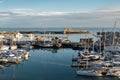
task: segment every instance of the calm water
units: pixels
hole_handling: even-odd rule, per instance
[[[76,73],[77,68],[74,68],[70,67],[70,66],[72,62],[71,60],[73,55],[76,56],[77,52],[77,51],[70,49],[61,49],[57,50],[51,49],[42,49],[37,50],[31,50],[29,51],[31,55],[31,56],[28,61],[25,61],[20,64],[17,65],[13,64],[15,65],[10,65],[4,69],[0,70],[0,80],[118,80],[118,78],[114,77],[89,77],[81,76],[77,76]]]
[[[119,78],[113,77],[89,77],[81,76],[77,76],[76,73],[77,68],[73,68],[69,66],[72,64],[72,58],[73,56],[77,56],[77,53],[78,51],[70,49],[57,49],[59,50],[53,49],[32,49],[34,50],[30,50],[29,52],[31,56],[28,60],[29,61],[25,61],[17,65],[15,64],[9,64],[7,68],[6,66],[5,68],[0,70],[0,80],[119,80]],[[67,35],[68,37],[74,41],[79,41],[79,39],[81,35],[77,34],[73,34],[71,35]],[[98,30],[93,29],[94,32],[95,30],[95,32]],[[83,34],[82,36],[84,36]]]

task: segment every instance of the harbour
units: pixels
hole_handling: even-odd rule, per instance
[[[10,45],[14,44],[18,46],[17,52],[20,49],[24,50],[29,53],[26,60],[23,60],[18,63],[19,62],[13,62],[13,60],[11,64],[10,59],[7,63],[6,61],[3,65],[3,60],[1,64],[2,65],[0,71],[1,71],[0,76],[1,80],[5,80],[9,79],[16,80],[24,80],[28,79],[31,80],[36,78],[37,80],[40,79],[48,80],[51,79],[55,79],[59,80],[62,77],[63,80],[69,79],[70,80],[75,80],[73,79],[80,80],[78,79],[87,80],[93,80],[97,78],[99,80],[108,80],[106,79],[113,80],[119,80],[119,75],[115,75],[114,77],[110,77],[114,71],[119,71],[119,68],[111,68],[115,66],[109,67],[109,63],[110,64],[111,64],[110,59],[107,59],[111,57],[104,58],[105,55],[100,54],[100,52],[104,52],[104,46],[102,50],[101,48],[103,47],[98,47],[98,51],[95,47],[96,46],[100,46],[102,43],[99,44],[98,42],[93,45],[94,40],[95,41],[99,41],[99,38],[96,38],[96,37],[90,34],[74,34],[76,33],[70,34],[39,34],[38,36],[38,33],[33,35],[35,35],[35,37],[33,40],[30,38],[28,38],[34,34],[30,34],[29,36],[25,36],[28,34],[24,34],[25,37],[20,38],[22,37],[15,36],[19,39],[14,40],[16,41],[8,40],[11,39],[12,39],[12,37],[8,37],[9,39],[5,38],[6,39],[7,39],[7,42],[3,40],[1,42],[1,46],[3,45],[7,45],[12,46]],[[100,77],[96,76],[93,76],[89,78],[90,75],[85,76],[83,72],[88,72],[90,69],[90,74],[93,69],[103,74],[103,73],[106,75],[103,75],[99,74]],[[112,51],[111,54],[112,57],[119,58],[119,52],[116,52]],[[78,75],[77,71],[78,71],[81,70],[83,74],[82,75]],[[6,51],[11,51],[15,53],[16,51],[17,50],[10,50],[13,48],[10,48]],[[92,54],[95,52],[91,52],[87,51],[88,48],[91,51],[96,50],[96,54]],[[53,43],[58,45],[58,43],[62,45],[60,46],[53,46]],[[4,52],[5,53],[1,53],[1,54],[5,54],[6,57],[8,53]],[[118,62],[114,62],[114,64],[119,64]],[[97,28],[96,33],[100,30],[98,29]],[[43,37],[48,38],[42,40]],[[48,45],[49,43],[51,44],[52,41],[52,48],[51,45]],[[92,30],[95,31],[94,29],[90,29],[92,33]],[[107,64],[103,63],[106,62],[103,60],[107,60],[106,61]],[[19,32],[19,35],[23,34]],[[2,56],[3,55],[1,55],[1,59],[3,59]],[[106,68],[105,69],[106,64],[108,67]],[[100,42],[103,42],[104,44],[104,40]],[[39,42],[40,46],[36,44],[38,44]],[[31,77],[34,75],[36,77]],[[39,39],[35,39],[39,37]],[[93,48],[94,46],[94,49],[90,49]],[[94,37],[94,39],[90,39],[93,38]],[[25,56],[24,54],[23,58]],[[117,65],[118,67],[120,66],[118,65]],[[109,73],[107,72],[111,72],[111,73]],[[10,73],[10,75],[7,74]],[[83,43],[85,44],[80,44]],[[107,45],[102,45],[105,46]]]

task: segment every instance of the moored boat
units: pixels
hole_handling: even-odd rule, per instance
[[[91,70],[85,69],[87,70],[79,70],[77,71],[77,75],[90,76],[103,76],[102,73],[96,70]]]

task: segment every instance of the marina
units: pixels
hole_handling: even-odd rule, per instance
[[[67,34],[56,34],[35,34],[32,33],[28,34],[23,34],[19,32],[15,32],[17,33],[8,37],[9,34],[1,34],[1,38],[0,45],[1,43],[0,63],[0,69],[1,73],[0,74],[1,80],[5,80],[9,78],[15,80],[13,79],[21,80],[32,79],[32,75],[36,76],[36,79],[42,79],[46,80],[51,79],[55,79],[59,80],[61,76],[64,80],[68,79],[71,80],[77,79],[76,80],[82,79],[89,80],[89,76],[93,79],[97,79],[93,77],[98,77],[98,80],[108,80],[106,79],[112,80],[113,77],[114,80],[118,80],[120,76],[120,65],[119,60],[120,52],[118,51],[109,51],[105,50],[106,45],[105,44],[104,40],[99,37],[94,36],[93,34],[81,34],[77,33]],[[30,73],[31,77],[26,75],[24,75]],[[73,37],[77,37],[76,41]],[[18,74],[20,74],[21,78],[20,79]],[[99,31],[97,28],[96,33]],[[91,32],[95,30],[91,29]],[[84,76],[88,76],[88,78],[86,77]],[[23,75],[21,74],[26,73]],[[10,73],[10,75],[7,74]],[[47,77],[44,76],[48,75],[47,76]],[[52,76],[54,75],[55,77]]]

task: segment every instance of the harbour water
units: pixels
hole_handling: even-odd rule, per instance
[[[9,66],[5,68],[0,70],[0,78],[1,78],[0,80],[62,80],[60,79],[65,80],[97,80],[95,79],[100,80],[118,80],[118,78],[114,77],[89,77],[81,76],[77,76],[76,73],[77,68],[74,68],[70,67],[70,65],[72,62],[71,60],[73,55],[75,56],[77,52],[77,51],[69,49],[61,49],[57,50],[51,49],[38,49],[34,50],[31,50],[29,51],[31,55],[31,56],[28,61],[24,61],[23,63],[16,65],[18,64],[7,65]]]
[[[119,80],[119,78],[115,77],[91,77],[81,76],[77,76],[76,72],[77,68],[73,68],[70,66],[72,63],[72,58],[73,56],[77,56],[78,51],[77,50],[69,49],[57,49],[47,48],[41,49],[41,48],[39,49],[35,49],[29,50],[29,52],[31,56],[29,59],[19,64],[8,64],[4,69],[0,69],[0,80]],[[73,41],[79,41],[79,39],[78,35],[80,36],[82,36],[78,34],[74,34],[72,35],[66,35]],[[100,31],[97,29],[93,29],[93,33],[94,32]]]

